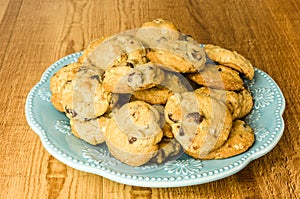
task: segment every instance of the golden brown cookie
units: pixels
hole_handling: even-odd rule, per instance
[[[240,91],[234,92],[236,91],[228,91],[213,89],[207,87],[204,87],[197,89],[193,92],[200,94],[212,97],[226,104],[227,107],[231,114],[233,119],[240,118],[241,118],[248,114],[251,110],[253,106],[253,102],[251,94],[247,89],[244,89]]]
[[[161,140],[163,135],[160,125],[160,115],[157,110],[150,105],[144,102],[140,101],[135,101],[126,104],[120,108],[120,110],[116,113],[114,118],[109,123],[105,132],[104,133],[107,145],[110,152],[114,157],[123,162],[129,165],[134,166],[139,166],[144,164],[148,162],[157,152],[158,148],[158,144]]]
[[[245,77],[251,80],[254,76],[254,69],[250,61],[246,59],[246,58],[239,54],[235,51],[231,51],[220,47],[215,45],[207,44],[204,48],[207,55],[210,59],[223,65],[227,66],[236,70],[245,75]]]
[[[184,73],[190,73],[199,71],[203,69],[206,61],[205,53],[203,49],[196,43],[187,41],[173,40],[169,40],[171,41],[166,41],[162,43],[156,48],[147,53],[147,56],[151,62],[156,63],[162,64],[165,68],[165,69]]]
[[[172,94],[171,90],[163,86],[157,86],[152,88],[139,91],[136,91],[132,93],[133,98],[131,99],[135,100],[139,100],[144,101],[150,104],[166,104],[168,98],[170,94]]]
[[[105,71],[103,82],[103,86],[106,91],[116,93],[131,93],[135,91],[142,90],[153,87],[160,84],[164,79],[164,72],[159,68],[157,64],[154,64],[149,62],[149,63],[138,65],[133,68],[128,67],[124,66],[113,67]]]
[[[215,65],[209,64],[205,66],[206,67],[202,71],[190,74],[188,76],[190,79],[200,85],[212,88],[220,89],[225,90],[240,90],[244,88],[243,85],[244,84],[238,72],[231,69],[227,67],[220,65]]]
[[[183,92],[192,91],[193,89],[191,85],[189,83],[185,78],[185,77],[177,73],[169,72],[165,71],[165,77],[163,82],[159,85],[149,89],[138,91],[132,93],[133,97],[133,99],[138,100],[144,101],[151,104],[166,104],[168,98],[172,93],[177,92]]]
[[[78,58],[78,62],[83,64],[85,63],[89,63],[88,59],[89,59],[88,57],[90,53],[94,51],[96,47],[102,43],[106,38],[105,37],[101,37],[101,38],[96,39],[89,43],[89,44],[85,50],[84,50],[82,55]]]
[[[66,83],[67,82],[72,80],[75,78],[77,71],[80,66],[80,64],[78,63],[72,63],[60,69],[51,77],[50,82],[50,89],[52,93],[51,97],[51,101],[54,107],[58,110],[62,112],[64,112],[64,108],[61,102],[62,100],[62,92],[63,88]]]
[[[104,125],[106,122],[104,117],[101,117],[101,119],[96,119],[98,118],[86,120],[70,119],[70,124],[72,133],[78,138],[79,138],[93,145],[99,144],[104,142],[105,140],[103,133],[103,130],[106,129],[106,126]],[[98,121],[100,120],[101,122]],[[100,125],[101,123],[101,127]]]
[[[87,66],[91,66],[99,68],[105,70],[112,66],[117,65],[130,66],[138,64],[143,64],[147,62],[146,53],[146,49],[142,43],[139,39],[133,36],[129,35],[115,35],[108,38],[101,38],[92,42],[79,59],[79,62]]]
[[[219,148],[211,152],[207,155],[206,156],[202,156],[201,159],[221,159],[231,157],[242,153],[249,149],[253,144],[255,140],[254,132],[253,131],[250,126],[247,125],[244,121],[240,120],[235,120],[234,122],[233,120],[233,125],[231,130],[227,141]]]
[[[143,27],[155,27],[169,29],[171,30],[178,31],[178,30],[172,22],[159,18],[158,18],[156,19],[155,19],[149,22],[145,22],[142,26]]]
[[[247,89],[243,89],[245,90],[242,90],[238,92],[237,92],[239,96],[239,100],[240,108],[241,109],[239,115],[235,118],[242,118],[248,114],[252,109],[253,105],[253,99],[251,93]]]
[[[161,19],[155,19],[155,20],[148,22],[144,23],[141,28],[140,27],[137,31],[136,36],[137,37],[145,43],[148,47],[153,48],[157,47],[162,41],[163,42],[171,40],[177,40],[180,38],[180,34],[174,24],[168,21]]]
[[[139,135],[143,136],[149,134],[147,135],[155,134],[161,131],[162,131],[162,126],[164,122],[161,118],[160,114],[157,109],[149,104],[142,101],[135,101],[127,103],[121,107],[114,117],[119,127],[122,131],[126,131],[128,134],[132,134],[132,136],[138,137]]]
[[[62,93],[62,104],[68,117],[82,120],[95,118],[104,114],[111,105],[112,99],[112,94],[104,90],[101,81],[101,76],[103,71],[97,68],[92,68],[81,66],[78,71],[74,80],[67,82],[64,86]]]
[[[185,93],[176,93],[169,98],[165,107],[165,120],[171,125],[173,133],[176,139],[182,146],[186,153],[195,158],[200,158],[223,145],[227,139],[232,125],[232,117],[226,106],[215,99],[211,97],[209,97],[192,92],[187,92]]]

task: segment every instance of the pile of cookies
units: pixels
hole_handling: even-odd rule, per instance
[[[246,151],[254,142],[254,134],[252,129],[241,119],[251,111],[253,104],[251,93],[244,86],[243,78],[252,79],[254,75],[254,69],[250,62],[238,53],[210,44],[201,46],[192,37],[183,34],[170,22],[161,19],[157,19],[143,24],[141,28],[105,38],[101,38],[91,42],[78,61],[62,68],[53,75],[50,81],[50,88],[52,92],[51,102],[56,109],[65,113],[70,120],[72,133],[77,137],[93,145],[105,142],[110,152],[114,157],[131,166],[139,166],[149,162],[161,163],[167,160],[180,156],[183,152],[197,159],[218,159],[230,157]]]

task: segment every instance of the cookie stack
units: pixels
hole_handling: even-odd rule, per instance
[[[65,113],[70,120],[71,129],[75,136],[91,144],[95,145],[105,142],[110,152],[114,157],[131,166],[139,166],[149,162],[161,163],[167,160],[178,157],[183,152],[197,159],[217,159],[230,157],[246,151],[254,142],[254,134],[252,129],[241,119],[251,111],[253,104],[251,93],[244,86],[244,78],[252,79],[254,75],[254,69],[250,62],[238,53],[213,45],[200,46],[192,37],[184,35],[170,22],[161,19],[157,19],[146,23],[139,29],[123,33],[106,38],[104,37],[91,42],[78,61],[62,68],[54,74],[50,81],[50,88],[52,92],[51,102],[56,109]]]

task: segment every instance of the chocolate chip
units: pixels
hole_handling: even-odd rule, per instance
[[[149,61],[147,57],[145,56],[143,56],[142,59],[144,62],[148,62]]]
[[[230,101],[226,104],[228,109],[232,114],[234,111],[234,107],[231,101]]]
[[[153,66],[148,66],[149,71],[150,70],[154,70]]]
[[[90,77],[92,80],[97,80],[100,84],[100,79],[99,75],[94,75]]]
[[[167,38],[162,36],[163,37],[158,38],[157,41],[159,43],[163,41],[168,41],[168,39]]]
[[[105,73],[104,72],[101,76],[102,81],[105,77]]]
[[[126,65],[127,66],[131,68],[134,68],[134,64],[130,62],[127,62]]]
[[[205,117],[199,114],[201,113],[197,112],[192,112],[194,113],[189,113],[186,117],[188,120],[189,118],[193,119],[194,122],[198,124],[200,124],[203,120],[204,118]]]
[[[191,54],[194,59],[198,60],[202,59],[202,56],[200,52],[198,51],[193,50],[193,52]]]
[[[70,114],[72,118],[76,117],[77,116],[77,112],[76,114],[75,110],[67,108],[67,105],[65,108],[67,114]]]
[[[134,72],[128,75],[128,82],[132,82],[133,80],[133,78],[136,73],[137,72]]]
[[[133,112],[132,115],[133,118],[137,117],[136,116],[136,112]]]
[[[184,136],[185,133],[182,127],[180,127],[179,130],[179,134],[180,136]]]
[[[235,90],[233,91],[237,94],[240,94],[241,92],[241,90]]]
[[[176,122],[178,121],[172,118],[172,113],[168,113],[168,117],[171,121]]]
[[[128,140],[130,144],[133,144],[136,140],[137,142],[137,138],[136,137],[132,137]]]
[[[218,72],[219,70],[221,73],[222,69],[223,68],[218,68]]]
[[[82,72],[86,73],[88,70],[88,68],[83,66],[79,68],[78,71],[78,72]]]

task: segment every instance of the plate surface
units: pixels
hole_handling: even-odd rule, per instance
[[[282,136],[284,128],[284,122],[282,116],[285,106],[285,99],[280,89],[271,77],[259,69],[255,68],[255,78],[251,81],[245,81],[252,94],[254,99],[254,107],[250,114],[245,118],[246,122],[254,129],[256,139],[254,145],[246,152],[237,156],[221,160],[197,160],[186,155],[181,156],[178,160],[172,160],[162,164],[155,164],[138,167],[132,167],[122,163],[110,155],[105,144],[94,146],[88,144],[80,140],[73,136],[70,130],[69,121],[65,114],[57,111],[51,104],[51,92],[49,88],[50,77],[61,67],[77,60],[81,53],[79,52],[67,56],[57,61],[46,70],[42,76],[41,80],[31,90],[27,97],[25,111],[27,120],[30,126],[40,137],[42,143],[47,151],[61,162],[76,169],[91,173],[97,174],[117,182],[130,185],[149,187],[176,187],[200,184],[213,181],[227,177],[236,173],[248,165],[249,162],[264,155],[274,148]]]

